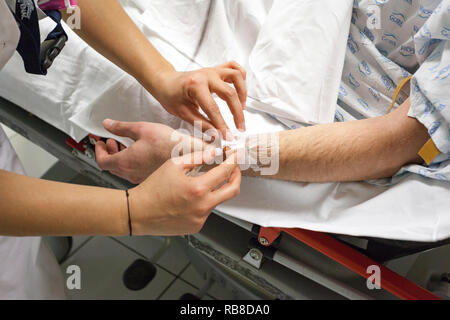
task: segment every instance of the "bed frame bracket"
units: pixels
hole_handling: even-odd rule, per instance
[[[268,247],[272,245],[278,238],[280,236],[281,230],[277,228],[263,227],[261,227],[258,234],[258,242],[265,247]]]

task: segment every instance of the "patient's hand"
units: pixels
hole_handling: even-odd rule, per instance
[[[104,127],[110,132],[116,135],[133,139],[135,141],[129,148],[119,147],[115,139],[108,139],[106,143],[100,141],[95,145],[97,163],[102,170],[107,170],[116,175],[133,183],[139,183],[143,181],[166,161],[170,158],[173,147],[178,143],[177,140],[172,140],[173,129],[162,124],[145,122],[125,122],[115,121],[107,119],[103,123]],[[179,134],[180,139],[183,137]]]

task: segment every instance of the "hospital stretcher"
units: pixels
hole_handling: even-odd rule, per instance
[[[193,265],[207,278],[225,285],[235,293],[236,298],[319,299],[323,298],[334,299],[429,299],[450,298],[450,239],[433,243],[427,243],[353,237],[342,235],[329,234],[301,229],[264,228],[229,216],[216,210],[210,217],[200,233],[177,239],[184,245]],[[52,154],[69,167],[92,180],[98,185],[122,189],[129,188],[131,184],[106,172],[100,171],[95,162],[95,156],[92,145],[94,137],[88,137],[80,143],[75,142],[65,134],[14,104],[0,97],[0,121],[23,136]],[[366,281],[372,274],[373,266],[377,266],[380,271],[381,289],[368,289]]]

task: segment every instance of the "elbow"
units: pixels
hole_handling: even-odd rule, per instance
[[[403,166],[411,164],[423,164],[423,159],[417,154],[430,137],[425,126],[416,119],[408,116],[410,104],[408,100],[392,113],[386,116],[385,119],[389,128],[389,141],[385,151],[385,154],[380,165],[379,178],[383,178],[390,177],[396,174]]]

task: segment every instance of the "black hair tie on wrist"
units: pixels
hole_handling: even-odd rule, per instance
[[[125,190],[127,201],[128,217],[129,234],[129,236],[132,236],[132,228],[131,217],[129,201],[129,194],[128,190]]]

